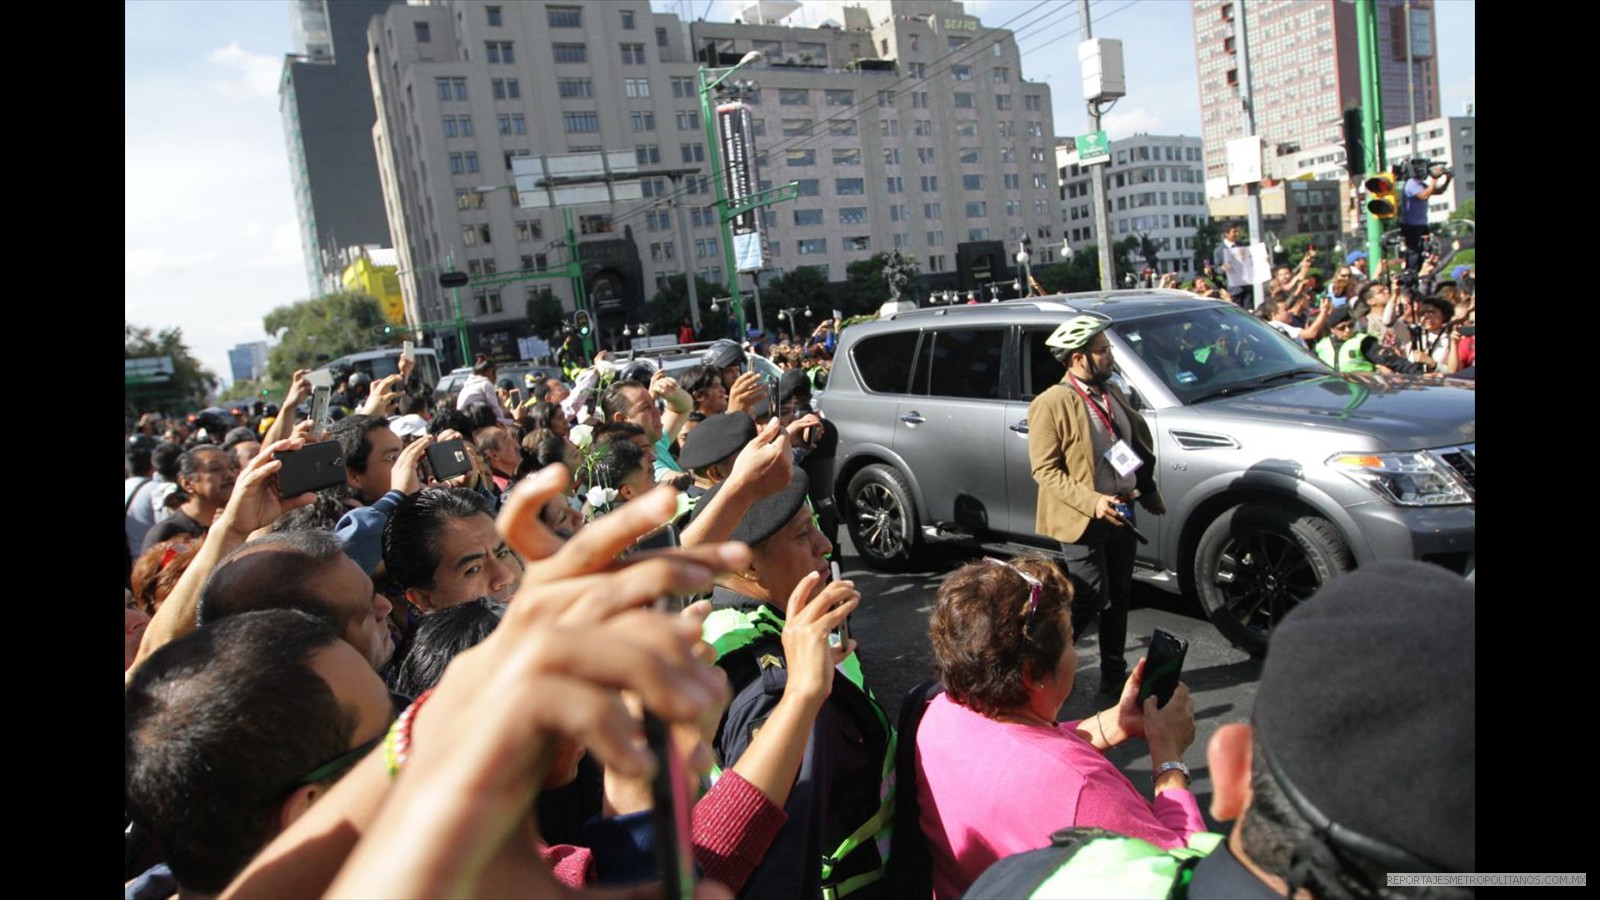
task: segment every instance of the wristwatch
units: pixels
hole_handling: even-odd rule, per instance
[[[1180,771],[1184,776],[1187,781],[1192,781],[1192,776],[1188,767],[1182,761],[1170,761],[1161,764],[1154,769],[1152,773],[1152,782],[1157,781],[1162,776],[1169,771]]]

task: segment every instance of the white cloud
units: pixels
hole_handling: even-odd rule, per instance
[[[282,72],[283,60],[281,56],[253,53],[245,50],[236,40],[224,47],[213,50],[206,55],[207,62],[223,70],[229,77],[211,80],[212,87],[224,96],[237,97],[277,97],[278,80]]]
[[[1140,133],[1163,133],[1163,120],[1160,114],[1143,107],[1133,107],[1126,109],[1116,109],[1102,118],[1102,126],[1111,140],[1119,140]]]

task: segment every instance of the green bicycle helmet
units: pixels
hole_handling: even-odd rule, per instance
[[[1046,340],[1046,347],[1068,351],[1081,349],[1096,335],[1111,324],[1110,319],[1100,316],[1080,314],[1061,324]]]

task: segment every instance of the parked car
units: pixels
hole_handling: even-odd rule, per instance
[[[1281,616],[1339,573],[1379,559],[1422,559],[1470,576],[1475,568],[1475,395],[1469,386],[1397,376],[1340,375],[1255,317],[1234,306],[1179,291],[1139,290],[1065,295],[988,304],[919,309],[844,330],[821,411],[840,431],[835,494],[855,545],[868,564],[888,570],[910,567],[930,541],[957,540],[1007,550],[1060,548],[1034,532],[1037,493],[1027,448],[1029,402],[1065,374],[1043,342],[1062,321],[1083,312],[1107,316],[1121,386],[1148,421],[1157,444],[1157,479],[1169,511],[1161,517],[1136,510],[1136,525],[1150,540],[1139,546],[1137,576],[1169,590],[1195,594],[1218,629],[1236,646],[1260,653]],[[1210,362],[1202,372],[1175,362],[1199,348]]]

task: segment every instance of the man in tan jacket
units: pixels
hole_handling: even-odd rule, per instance
[[[1119,694],[1128,672],[1125,656],[1127,614],[1135,556],[1135,538],[1129,525],[1127,501],[1136,498],[1151,514],[1163,515],[1166,507],[1154,483],[1154,449],[1149,427],[1110,379],[1115,362],[1106,330],[1110,321],[1100,316],[1079,315],[1062,324],[1045,343],[1068,371],[1062,381],[1039,394],[1031,403],[1028,416],[1030,464],[1038,489],[1036,531],[1061,542],[1063,558],[1078,584],[1072,605],[1074,642],[1102,608],[1099,636],[1102,693]]]

